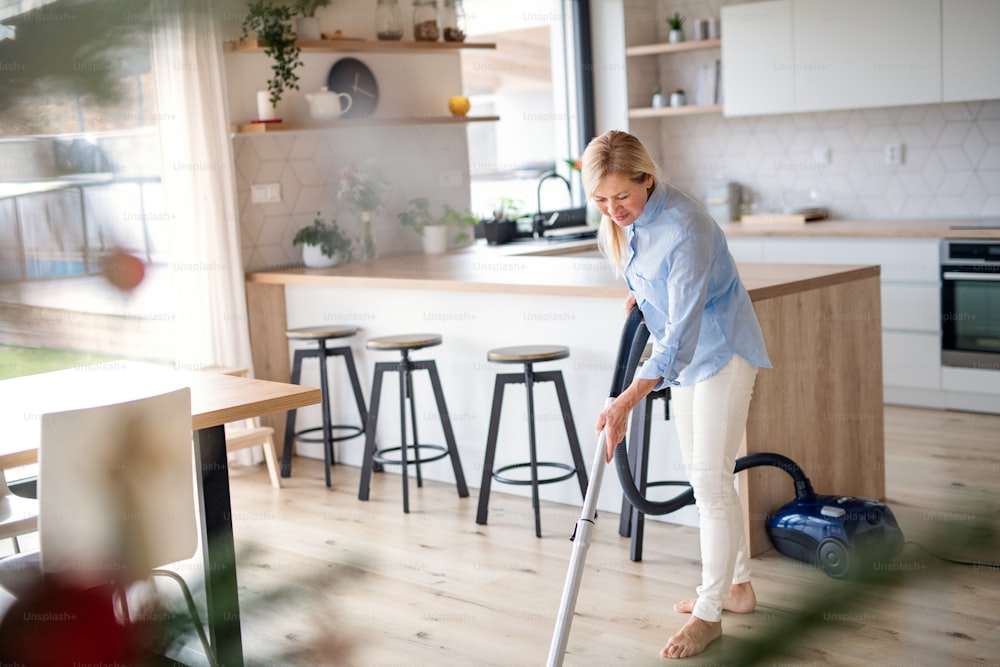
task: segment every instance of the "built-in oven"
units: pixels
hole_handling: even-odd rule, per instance
[[[941,266],[942,366],[993,370],[1000,370],[1000,240],[959,239],[944,239],[941,246]]]

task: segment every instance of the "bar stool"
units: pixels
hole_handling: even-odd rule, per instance
[[[664,400],[664,419],[669,421],[670,417],[669,411],[670,391],[669,386],[649,393],[633,410],[630,418],[628,455],[629,465],[637,490],[644,496],[649,487],[660,486],[689,486],[689,482],[681,480],[648,481],[648,464],[652,407],[655,400]],[[623,537],[631,537],[630,560],[637,562],[642,560],[642,554],[644,531],[644,514],[633,506],[623,494],[619,533]],[[647,345],[640,358],[640,363],[646,361],[651,355],[651,345]]]
[[[290,477],[293,443],[296,439],[305,442],[321,442],[323,446],[326,469],[325,479],[327,488],[331,486],[331,466],[335,464],[333,443],[361,436],[364,432],[363,424],[367,421],[367,412],[354,361],[351,346],[327,347],[328,341],[354,336],[358,331],[358,327],[346,326],[317,326],[286,330],[285,335],[288,340],[301,341],[315,341],[318,347],[298,349],[294,351],[290,383],[300,384],[302,361],[313,357],[320,360],[319,376],[322,399],[321,412],[323,425],[295,431],[297,409],[289,410],[287,415],[281,469],[282,477]],[[335,356],[343,357],[352,387],[362,426],[333,424],[330,412],[331,396],[327,371],[326,359]],[[316,431],[322,431],[322,436],[305,436]],[[335,430],[344,434],[334,436]]]
[[[365,427],[366,441],[358,499],[364,501],[369,499],[371,473],[377,464],[400,465],[402,470],[403,512],[409,513],[408,468],[412,451],[418,487],[422,487],[421,465],[449,457],[452,465],[459,497],[466,498],[469,494],[464,476],[436,365],[434,359],[415,361],[410,359],[409,352],[441,344],[442,338],[439,334],[422,333],[388,336],[369,339],[365,344],[369,350],[398,351],[402,354],[399,362],[378,362],[375,366],[371,396],[371,402]],[[428,371],[447,446],[421,443],[417,430],[417,415],[413,392],[412,373],[418,370]],[[383,377],[386,372],[397,372],[399,376],[399,396],[401,441],[399,446],[378,449],[375,442]],[[407,440],[407,402],[409,407],[412,436],[412,445]],[[422,452],[434,452],[428,457],[422,456]]]
[[[522,373],[501,373],[496,376],[476,524],[486,525],[491,484],[492,480],[513,485],[531,485],[536,537],[541,537],[540,507],[538,491],[539,485],[564,481],[576,476],[582,496],[586,495],[587,476],[562,374],[559,370],[534,373],[533,363],[559,360],[569,357],[569,348],[557,345],[529,345],[491,349],[487,354],[488,361],[499,363],[519,363],[523,365]],[[529,461],[506,465],[494,470],[494,465],[503,395],[507,384],[524,383],[526,387],[528,423]],[[537,461],[534,404],[534,385],[540,382],[554,382],[573,461],[572,467],[564,462]],[[503,474],[517,468],[530,468],[530,480],[508,477]],[[554,468],[565,472],[545,478],[539,478],[538,468]]]

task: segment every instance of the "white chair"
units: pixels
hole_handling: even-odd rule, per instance
[[[38,500],[20,497],[12,493],[7,485],[4,470],[0,468],[0,539],[12,539],[14,553],[20,553],[20,547],[18,536],[30,533],[36,532],[39,507]]]
[[[93,586],[110,584],[123,587],[150,574],[163,574],[179,582],[209,662],[216,662],[185,582],[172,571],[155,569],[194,557],[198,547],[194,456],[192,438],[190,389],[184,388],[151,397],[105,406],[42,415],[39,457],[39,552],[37,576],[71,572],[74,581]],[[25,572],[23,562],[6,573],[0,560],[0,585],[17,594],[30,574]],[[121,595],[122,610],[127,619],[127,604]],[[7,582],[10,576],[20,577],[22,581]]]

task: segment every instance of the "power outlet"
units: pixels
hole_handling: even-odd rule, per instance
[[[251,203],[255,204],[276,203],[281,202],[281,194],[280,183],[270,183],[268,184],[257,184],[251,186]]]
[[[904,163],[904,144],[900,143],[890,143],[885,145],[884,152],[884,161],[886,166],[897,166]]]

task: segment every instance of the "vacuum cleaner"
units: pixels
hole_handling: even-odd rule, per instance
[[[735,473],[757,466],[772,466],[784,470],[794,481],[795,499],[781,507],[767,521],[766,530],[777,551],[786,556],[812,564],[833,578],[845,578],[862,567],[894,559],[903,548],[904,538],[890,507],[876,500],[867,498],[816,494],[810,481],[796,463],[787,457],[774,453],[755,453],[736,459]],[[581,514],[571,538],[574,544],[547,663],[549,667],[561,666],[566,649],[584,564],[597,517],[596,507],[605,465],[606,435],[601,431]],[[612,383],[606,405],[615,399],[631,381],[649,336],[639,307],[630,310],[622,331]],[[673,498],[665,501],[652,501],[644,497],[635,486],[624,439],[616,447],[613,458],[624,495],[637,510],[648,515],[666,515],[695,502],[693,490],[690,486]]]

